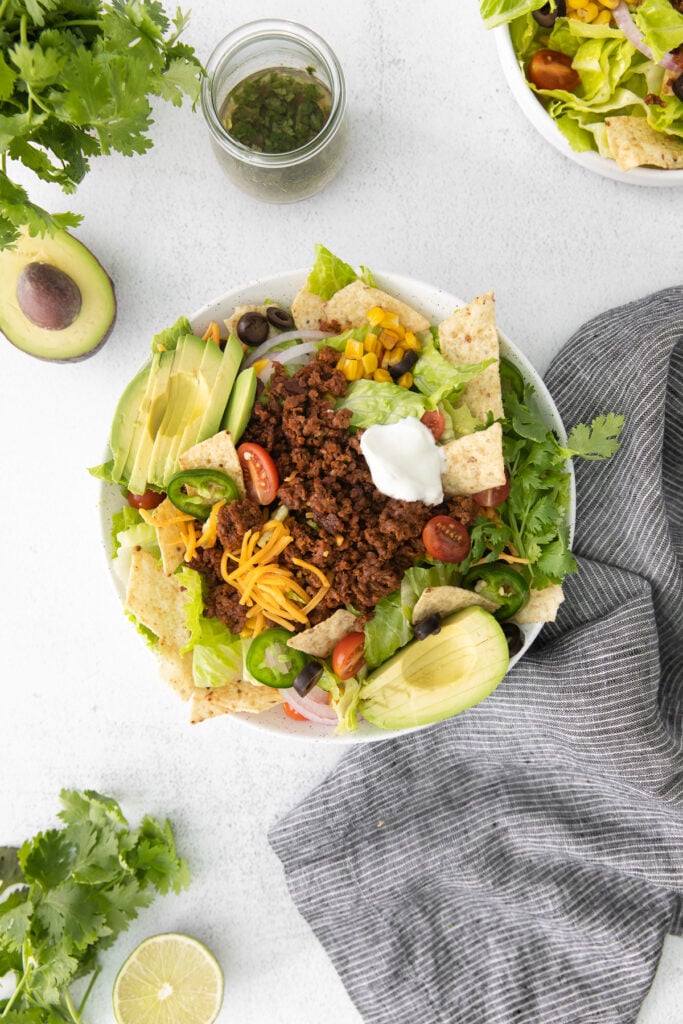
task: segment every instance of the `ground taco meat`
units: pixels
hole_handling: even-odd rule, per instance
[[[281,483],[277,500],[291,511],[288,523],[294,539],[282,556],[303,585],[318,589],[306,572],[292,563],[293,558],[304,559],[332,574],[332,588],[311,614],[312,624],[326,618],[338,607],[349,605],[369,617],[379,599],[399,587],[403,572],[425,553],[421,538],[423,526],[434,514],[451,514],[469,526],[477,515],[477,508],[471,498],[451,499],[437,506],[397,500],[382,495],[374,486],[359,444],[359,434],[349,434],[350,410],[334,410],[335,400],[346,393],[347,383],[342,373],[335,369],[339,353],[325,348],[320,355],[289,378],[277,363],[268,389],[256,403],[243,440],[258,443],[270,452],[278,468]],[[191,564],[209,575],[211,596],[207,609],[235,632],[239,616],[230,597],[231,589],[220,581],[220,547],[202,554]],[[218,519],[219,542],[235,551],[245,531],[263,522],[264,511],[246,499],[222,507]]]

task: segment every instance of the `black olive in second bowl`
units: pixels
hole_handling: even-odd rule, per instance
[[[262,314],[256,311],[252,311],[242,315],[238,321],[236,327],[236,331],[238,338],[248,346],[253,347],[260,345],[268,338],[269,332],[269,324],[267,318]]]
[[[306,696],[313,688],[317,683],[321,677],[323,672],[323,665],[319,662],[314,660],[307,663],[296,676],[293,682],[293,689],[302,697]]]
[[[431,635],[438,634],[441,629],[441,617],[437,611],[418,621],[413,624],[413,631],[417,640],[423,640]]]
[[[566,5],[564,0],[556,0],[554,10],[550,2],[545,3],[540,9],[532,12],[532,16],[541,27],[549,28],[553,26],[557,17],[564,17],[566,14]]]

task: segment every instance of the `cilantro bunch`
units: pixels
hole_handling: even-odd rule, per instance
[[[178,42],[188,18],[178,9],[171,23],[157,0],[0,0],[0,249],[13,246],[23,225],[34,235],[77,226],[82,218],[70,212],[52,215],[30,201],[27,191],[9,179],[9,161],[20,161],[42,180],[59,184],[66,193],[72,193],[88,171],[91,157],[116,151],[128,156],[146,151],[153,144],[147,133],[152,121],[151,97],[160,97],[180,107],[184,95],[196,102],[203,70],[192,48]]]
[[[505,549],[513,548],[520,558],[529,560],[523,571],[532,587],[542,589],[551,583],[561,583],[565,575],[576,572],[577,564],[569,548],[567,517],[570,504],[570,477],[566,460],[576,457],[592,460],[609,459],[619,449],[619,437],[625,417],[612,413],[598,416],[588,425],[579,423],[570,431],[566,446],[561,445],[554,432],[549,429],[535,404],[533,385],[520,379],[519,389],[504,388],[503,448],[506,466],[510,476],[510,493],[493,518],[479,517],[472,530],[472,546],[467,565],[483,558],[494,562]]]
[[[12,995],[0,1000],[0,1020],[5,1024],[57,1024],[64,1021],[80,1024],[82,1011],[99,971],[98,957],[153,899],[155,893],[179,892],[190,881],[186,863],[177,857],[171,827],[146,815],[138,828],[130,829],[117,801],[90,790],[80,792],[64,790],[61,794],[63,828],[50,829],[26,841],[20,849],[0,848],[0,977],[13,972],[18,983]],[[70,989],[73,981],[90,978],[77,1008]]]

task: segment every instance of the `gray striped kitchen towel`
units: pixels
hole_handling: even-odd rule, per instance
[[[567,427],[611,410],[628,417],[621,449],[609,463],[580,462],[576,466],[578,505],[575,546],[581,569],[566,585],[566,598],[555,623],[546,625],[536,643],[490,698],[457,718],[406,737],[352,749],[329,778],[270,831],[271,844],[283,863],[292,898],[326,949],[364,1021],[377,1024],[621,1024],[634,1021],[653,978],[665,934],[677,926],[678,897],[683,891],[683,574],[681,564],[683,513],[683,289],[674,287],[607,313],[580,328],[552,365],[546,379]]]

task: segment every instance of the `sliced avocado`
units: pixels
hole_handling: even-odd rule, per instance
[[[161,352],[154,356],[147,389],[142,406],[138,411],[138,423],[122,476],[129,490],[136,495],[144,493],[148,486],[148,469],[156,435],[155,428],[158,423],[155,419],[156,412],[167,390],[172,368],[176,354],[176,350]]]
[[[253,367],[249,367],[238,374],[232,389],[220,428],[229,431],[235,444],[239,441],[248,423],[254,403],[257,387],[257,376]]]
[[[167,480],[178,470],[177,457],[194,445],[218,432],[239,367],[243,354],[241,345],[236,337],[230,336],[222,353],[211,343],[206,343],[221,356],[218,372],[213,380],[210,400],[199,423],[195,421],[188,422],[178,443],[175,450],[176,464],[167,471]]]
[[[115,483],[128,482],[123,473],[138,428],[142,422],[142,411],[148,384],[150,379],[151,363],[148,363],[128,384],[120,398],[115,411],[110,431],[110,448],[112,452],[113,460],[111,475]]]
[[[0,250],[0,330],[13,345],[30,355],[46,360],[61,362],[80,360],[94,354],[108,338],[116,319],[116,301],[113,285],[108,275],[89,249],[67,232],[59,232],[53,236],[32,237],[24,229],[14,249]]]
[[[166,392],[157,396],[154,407],[150,409],[150,432],[155,438],[147,470],[148,483],[163,488],[166,481],[166,466],[175,462],[173,454],[180,435],[186,424],[201,417],[209,399],[210,389],[206,373],[202,373],[202,365],[207,349],[207,343],[191,335],[185,335],[178,340]]]
[[[443,621],[440,632],[409,644],[367,677],[362,689],[359,711],[365,719],[380,728],[397,729],[428,725],[450,717],[478,703],[490,695],[505,676],[509,662],[508,644],[502,628],[492,615],[479,606],[471,606],[456,613]]]

